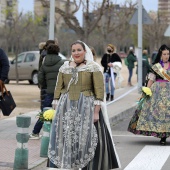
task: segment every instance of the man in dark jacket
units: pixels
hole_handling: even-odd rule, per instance
[[[2,85],[7,78],[8,78],[8,74],[10,66],[9,65],[9,61],[7,56],[4,51],[0,48],[0,87],[2,87]]]
[[[107,51],[103,56],[101,62],[101,64],[104,68],[105,85],[106,89],[106,101],[110,100],[109,99],[109,97],[111,101],[114,100],[114,88],[112,79],[111,74],[111,67],[113,67],[112,63],[116,62],[120,62],[122,63],[121,59],[117,53],[114,51],[116,51],[116,47],[111,44],[108,44],[107,47]],[[117,75],[114,71],[114,79],[115,79]],[[109,82],[110,84],[110,89],[109,86]],[[110,94],[111,95],[111,99],[110,96]]]
[[[47,55],[45,56],[39,71],[38,76],[38,80],[40,87],[45,85],[46,83],[46,94],[43,103],[43,107],[52,107],[52,103],[54,94],[54,90],[56,85],[57,76],[59,71],[59,69],[64,63],[64,59],[63,61],[59,55],[58,57],[59,52],[59,48],[58,45],[54,44],[50,44],[47,48]],[[39,139],[39,134],[43,124],[43,122],[39,120],[36,123],[32,132],[32,134],[30,134],[30,139]]]

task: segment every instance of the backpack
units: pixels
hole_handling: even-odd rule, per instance
[[[127,56],[125,59],[124,57],[124,62],[127,67],[129,63],[128,64]]]

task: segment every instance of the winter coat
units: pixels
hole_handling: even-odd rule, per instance
[[[62,60],[58,55],[54,54],[47,54],[41,67],[38,74],[38,79],[40,86],[44,86],[45,83],[47,87],[47,93],[51,94],[55,92],[54,91],[56,84],[57,77],[59,70],[59,68],[63,65],[65,60]]]
[[[0,48],[0,80],[5,81],[8,77],[9,67],[10,69],[9,61],[7,56],[4,51]]]
[[[128,64],[128,68],[134,68],[134,64],[136,61],[136,57],[133,53],[129,53],[127,57]]]
[[[47,51],[45,49],[40,52],[39,65],[39,71],[40,69],[40,68],[42,65],[43,60],[46,55],[47,55]]]
[[[149,64],[148,57],[145,55],[143,55],[142,58],[142,83],[144,84],[146,80],[146,76],[148,73],[150,69],[151,68]]]
[[[117,53],[113,53],[112,55],[105,53],[102,58],[101,63],[101,64],[104,68],[104,74],[106,72],[110,74],[110,66],[109,68],[108,63],[119,62],[123,63],[122,62],[121,59]]]

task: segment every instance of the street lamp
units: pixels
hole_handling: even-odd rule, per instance
[[[50,17],[49,32],[49,38],[50,40],[54,40],[54,30],[55,16],[55,0],[50,0]]]
[[[142,86],[142,0],[138,0],[138,89],[139,91]]]

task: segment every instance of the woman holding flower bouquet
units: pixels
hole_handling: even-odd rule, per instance
[[[56,109],[56,113],[52,122],[48,155],[49,159],[48,164],[49,167],[67,169],[82,168],[82,170],[107,170],[119,167],[119,161],[115,150],[108,118],[106,111],[106,104],[104,98],[104,81],[101,67],[97,63],[93,61],[93,56],[89,47],[83,41],[77,41],[71,45],[71,52],[72,56],[70,61],[66,61],[59,71],[54,96],[53,104]]]
[[[147,87],[143,88],[142,87],[143,94],[142,98],[140,100],[136,111],[131,120],[129,124],[128,131],[129,131],[135,134],[140,134],[148,136],[152,136],[156,137],[161,138],[160,142],[161,146],[166,144],[166,138],[170,136],[170,81],[170,50],[166,45],[162,45],[159,50],[155,60],[148,76],[149,81],[148,79]]]

